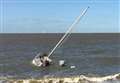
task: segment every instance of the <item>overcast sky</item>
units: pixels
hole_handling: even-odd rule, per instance
[[[119,32],[119,8],[119,0],[1,0],[0,5],[1,6],[0,9],[1,10],[0,15],[0,24],[0,33],[61,33],[65,32],[75,19],[87,6],[91,6],[86,14],[76,27],[75,27],[73,32],[80,33],[99,33],[108,32],[106,33],[113,32]]]

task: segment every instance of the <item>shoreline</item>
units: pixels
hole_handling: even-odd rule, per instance
[[[119,82],[120,82],[120,73],[112,75],[101,77],[90,77],[82,75],[77,76],[63,77],[45,77],[37,79],[4,79],[6,78],[2,79],[1,80],[0,82],[3,83],[1,82],[15,83],[101,83],[102,82],[103,83],[108,81],[109,82],[116,82],[114,83]]]

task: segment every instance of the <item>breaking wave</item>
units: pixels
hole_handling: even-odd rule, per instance
[[[78,76],[64,77],[59,77],[61,78],[56,77],[55,79],[55,77],[49,78],[51,77],[47,77],[36,79],[31,79],[33,78],[29,79],[13,79],[2,77],[0,79],[0,83],[120,83],[120,73],[112,75],[101,77],[90,77],[83,75]]]

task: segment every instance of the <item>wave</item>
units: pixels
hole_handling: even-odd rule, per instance
[[[59,77],[61,78],[55,77],[57,78],[53,77],[51,78],[49,77],[50,78],[46,77],[37,79],[30,78],[32,79],[11,79],[3,77],[0,78],[0,83],[67,83],[65,82],[70,83],[120,83],[120,73],[112,75],[101,77],[90,77],[83,75],[78,76],[64,77]]]

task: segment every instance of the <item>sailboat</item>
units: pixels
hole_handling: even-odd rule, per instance
[[[78,16],[68,29],[61,39],[59,41],[54,47],[48,55],[48,59],[59,46],[60,48],[60,46],[63,42],[65,39],[69,37],[72,31],[76,24],[77,25],[81,19],[86,13],[89,7],[88,5],[88,7],[84,9],[82,13]],[[33,64],[36,66],[41,67],[42,65],[42,63],[39,57],[40,57],[41,54],[39,52],[32,61],[32,65]]]

